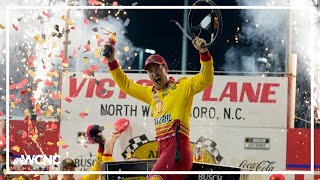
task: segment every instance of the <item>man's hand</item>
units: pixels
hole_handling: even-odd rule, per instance
[[[104,45],[103,54],[107,59],[109,63],[114,61],[116,59],[114,58],[115,52],[115,47],[111,45],[107,44],[105,46]]]
[[[112,132],[111,135],[111,139],[114,139],[115,140],[119,138],[121,134],[121,133],[114,131],[116,132]]]
[[[208,48],[202,48],[201,46],[204,44],[206,44],[206,41],[204,39],[200,38],[197,36],[196,36],[194,40],[192,42],[195,48],[201,53],[203,53],[208,52]]]

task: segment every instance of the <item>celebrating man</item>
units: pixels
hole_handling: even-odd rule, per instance
[[[176,80],[172,77],[168,77],[168,66],[164,58],[157,54],[149,56],[146,61],[144,69],[147,70],[149,78],[153,84],[153,87],[149,86],[143,86],[131,81],[121,69],[118,63],[115,59],[115,48],[111,45],[111,53],[107,58],[111,74],[121,90],[133,97],[150,105],[152,109],[152,115],[154,119],[156,135],[156,139],[158,146],[158,159],[152,170],[155,171],[187,171],[192,169],[192,154],[190,148],[189,136],[190,132],[190,116],[194,95],[202,91],[213,82],[214,73],[213,72],[213,60],[207,48],[203,48],[202,45],[205,44],[205,40],[197,37],[192,42],[194,46],[200,53],[200,62],[202,66],[202,71],[191,77],[187,77]],[[187,175],[175,175],[170,174],[166,175],[151,175],[148,179],[162,179],[169,180],[173,179],[177,180],[184,179]],[[110,51],[110,46],[106,46],[108,50]]]

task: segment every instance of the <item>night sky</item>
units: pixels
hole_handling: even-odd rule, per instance
[[[167,61],[171,70],[181,70],[182,39],[183,34],[180,30],[174,23],[170,22],[172,20],[177,20],[182,26],[183,22],[183,10],[136,10],[132,11],[128,10],[128,16],[132,25],[127,27],[127,37],[133,42],[136,47],[148,48],[156,50],[156,52],[164,57]],[[243,20],[241,19],[239,10],[225,10],[221,12],[224,21],[222,34],[219,40],[212,46],[209,49],[215,60],[215,70],[222,70],[221,67],[224,63],[224,56],[230,45],[235,44],[233,38],[237,32],[236,30]],[[188,61],[187,70],[200,70],[199,56],[197,50],[195,50],[190,40],[188,40]],[[183,5],[183,2],[173,4],[168,1],[161,1],[161,3],[152,3],[148,1],[141,1],[141,4],[146,5]],[[138,58],[137,57],[131,66],[132,69],[138,69]],[[195,10],[195,17],[199,11]],[[209,9],[204,11],[209,13]],[[147,57],[148,53],[143,56]],[[208,42],[209,38],[205,38]],[[230,40],[229,44],[226,40]]]

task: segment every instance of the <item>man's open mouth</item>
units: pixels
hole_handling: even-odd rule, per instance
[[[154,78],[155,82],[159,85],[161,84],[161,77],[158,77]]]

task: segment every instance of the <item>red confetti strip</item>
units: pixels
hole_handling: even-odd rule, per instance
[[[100,5],[100,2],[96,0],[88,0],[88,4],[91,5]]]
[[[47,12],[44,11],[42,12],[44,16],[50,17],[50,14]]]
[[[65,56],[64,50],[62,50],[59,56],[59,57],[63,59]]]
[[[74,50],[72,54],[72,58],[75,58],[76,56],[76,51]]]
[[[100,37],[97,42],[98,46],[101,46],[101,44],[103,41],[102,37],[101,39]]]
[[[91,68],[92,71],[97,71],[99,69],[97,65],[92,65]]]
[[[28,83],[28,79],[26,77],[25,79],[21,81],[21,83],[23,86],[27,84]]]
[[[46,80],[45,83],[46,86],[52,86],[52,83],[48,80]]]
[[[83,112],[82,112],[78,115],[83,118],[88,115],[87,113]]]
[[[52,52],[48,54],[48,57],[51,57],[52,56]]]
[[[19,98],[15,100],[14,103],[17,104],[21,102],[22,100]]]
[[[11,100],[15,98],[15,95],[14,94],[10,94],[9,99]]]
[[[62,97],[58,94],[52,94],[52,97],[56,100],[58,100]]]
[[[85,51],[91,51],[91,48],[89,44],[87,44],[83,47],[87,50]]]
[[[16,84],[12,84],[9,86],[9,90],[12,90],[16,88]]]
[[[26,89],[21,91],[20,93],[23,95],[28,94],[26,93],[30,92],[30,88],[28,88]]]
[[[0,112],[0,116],[4,116],[4,112]]]
[[[88,69],[86,69],[82,72],[85,74],[89,76],[91,76],[92,75],[90,70]]]
[[[69,145],[62,145],[62,149],[66,149],[68,146]]]
[[[12,23],[13,28],[17,31],[18,31],[18,26],[16,26],[13,24]]]
[[[68,58],[63,58],[62,63],[68,64]]]
[[[72,99],[69,97],[65,97],[65,100],[70,103],[71,101],[72,103]]]
[[[85,24],[89,24],[89,20],[85,18],[84,21]]]
[[[30,101],[33,103],[35,103],[36,99],[34,97],[30,97]]]

